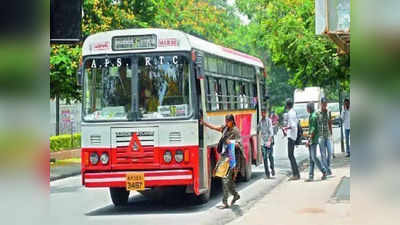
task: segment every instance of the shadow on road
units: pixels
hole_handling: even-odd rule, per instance
[[[136,195],[130,198],[128,204],[122,207],[114,207],[113,203],[106,206],[86,213],[87,216],[102,216],[135,215],[152,214],[189,213],[205,211],[221,203],[222,197],[222,182],[218,179],[213,183],[210,201],[204,204],[199,204],[193,195],[184,193],[184,189],[178,187],[174,188],[160,189],[153,189],[142,194]],[[247,182],[240,182],[236,183],[236,188],[238,192],[256,181],[264,177],[264,173],[261,171],[253,171],[251,180]],[[234,205],[231,209],[235,214],[242,215],[242,211],[238,205]]]

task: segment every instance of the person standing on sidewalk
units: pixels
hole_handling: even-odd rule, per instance
[[[332,155],[332,150],[331,145],[330,138],[332,134],[332,125],[331,114],[329,110],[328,112],[327,105],[327,101],[325,97],[321,98],[321,110],[318,115],[319,134],[319,143],[322,166],[326,169],[327,175],[332,175],[332,173],[330,167],[330,163]]]
[[[285,133],[287,133],[288,141],[288,157],[290,161],[292,172],[292,177],[289,178],[290,181],[294,180],[298,180],[300,179],[300,175],[297,163],[294,154],[295,143],[297,138],[298,125],[298,121],[297,117],[296,112],[293,108],[293,103],[291,99],[287,99],[286,103],[286,107],[288,110],[288,121],[287,125],[284,129]]]
[[[236,126],[233,114],[229,114],[225,116],[225,125],[221,126],[215,126],[210,124],[206,122],[201,119],[200,123],[209,128],[222,133],[221,140],[224,140],[226,145],[229,145],[233,140],[235,143],[235,147],[241,148],[240,139],[240,134],[239,130]],[[222,178],[223,188],[223,199],[222,201],[225,209],[229,207],[228,202],[229,193],[233,195],[233,200],[232,198],[231,205],[232,205],[238,200],[240,199],[240,195],[238,193],[235,189],[234,178],[234,172],[235,168],[229,168],[229,169],[225,177]],[[223,148],[219,162],[222,162],[229,158],[229,152]]]
[[[278,131],[279,120],[279,116],[277,114],[276,115],[274,111],[272,111],[270,117],[272,124],[274,133],[273,134],[274,137],[277,133]]]
[[[320,133],[318,122],[319,122],[318,117],[314,109],[314,103],[308,103],[307,106],[307,111],[309,114],[309,133],[308,140],[306,144],[306,145],[309,149],[309,178],[304,181],[308,182],[313,181],[314,177],[314,166],[316,165],[323,175],[322,174],[321,180],[325,180],[326,179],[327,173],[326,168],[324,168],[319,160],[316,155],[316,151],[318,143],[319,135],[319,131]]]
[[[275,176],[274,164],[273,151],[273,128],[271,119],[267,117],[267,110],[263,108],[262,113],[262,118],[257,127],[258,132],[261,132],[261,143],[263,158],[264,163],[265,173],[267,179],[270,179],[271,175]],[[268,159],[270,164],[271,174],[268,167],[268,166]]]
[[[350,157],[350,142],[349,144],[350,138],[350,101],[347,97],[344,101],[344,109],[342,112],[341,118],[343,122],[344,129],[345,129],[346,147],[346,157]]]

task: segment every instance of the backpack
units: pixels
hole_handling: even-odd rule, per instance
[[[300,145],[302,143],[303,135],[303,130],[300,124],[300,121],[298,121],[297,126],[297,137],[295,143],[295,145]]]

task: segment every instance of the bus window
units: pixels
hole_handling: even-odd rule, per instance
[[[217,58],[213,56],[209,56],[208,61],[209,71],[212,72],[217,72]]]
[[[85,61],[84,80],[84,120],[88,121],[99,120],[128,120],[128,115],[131,111],[131,85],[132,71],[130,70],[131,60],[130,58],[111,58],[107,59],[88,59]],[[120,62],[119,66],[116,65]]]
[[[139,105],[140,119],[152,119],[165,118],[184,117],[189,116],[191,111],[190,104],[190,98],[189,65],[186,58],[182,56],[139,56],[138,61]]]
[[[207,78],[204,80],[205,95],[204,93],[205,98],[205,102],[207,111],[211,111],[211,98],[209,93],[210,93],[208,82],[209,82],[209,77],[205,77]]]
[[[232,80],[227,80],[227,90],[228,100],[227,98],[228,104],[228,109],[235,109],[235,104],[234,102],[235,100],[234,95],[235,97],[234,86],[234,81]]]
[[[240,76],[242,77],[246,77],[247,71],[247,66],[243,64],[241,64],[240,69]]]
[[[235,97],[236,109],[243,109],[243,99],[241,93],[241,83],[239,81],[235,81]]]
[[[240,74],[240,68],[238,63],[233,63],[233,75],[235,76],[239,76]]]
[[[217,99],[217,92],[215,84],[215,80],[213,78],[209,77],[208,78],[208,98],[210,106],[210,111],[216,111],[218,110]]]
[[[241,85],[241,102],[243,106],[241,107],[244,109],[248,109],[249,103],[248,105],[249,101],[249,90],[248,83],[246,82],[242,82]]]
[[[218,73],[220,74],[224,74],[226,73],[225,60],[221,58],[218,58],[217,64],[219,65],[217,65],[218,69]]]
[[[205,54],[204,61],[205,66],[204,64],[204,70],[207,71],[209,71],[209,66],[208,62],[209,56],[208,54]]]
[[[255,93],[256,88],[254,83],[252,83],[249,85],[250,89],[250,107],[251,109],[255,109],[256,107],[256,95],[257,97],[256,91]]]
[[[226,110],[228,109],[227,104],[227,96],[226,81],[224,79],[220,79],[219,81],[219,85],[221,92],[221,94],[222,98],[220,99],[221,105],[220,109]]]
[[[222,105],[222,89],[220,84],[219,79],[214,79],[215,92],[216,100],[216,110],[221,110],[223,108]]]
[[[227,60],[226,63],[226,72],[228,75],[232,75],[233,73],[233,63],[232,65],[231,61]]]

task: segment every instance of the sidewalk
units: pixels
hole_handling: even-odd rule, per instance
[[[51,153],[50,157],[51,159],[55,159],[55,163],[51,163],[50,166],[50,181],[54,181],[55,180],[64,178],[80,174],[81,170],[81,166],[80,162],[72,161],[67,161],[70,159],[79,159],[80,157],[80,149],[75,149],[77,150],[66,150],[58,152],[55,152]]]
[[[240,225],[244,224],[259,225],[269,224],[272,225],[342,225],[351,224],[351,219],[350,210],[351,206],[350,201],[350,187],[349,183],[350,179],[350,160],[344,157],[344,153],[336,154],[336,158],[332,161],[332,171],[334,175],[324,182],[319,180],[321,175],[319,171],[315,169],[315,181],[307,183],[303,181],[308,177],[308,168],[301,172],[302,179],[298,181],[285,181],[259,200],[246,214],[236,220],[232,221],[229,225]]]

